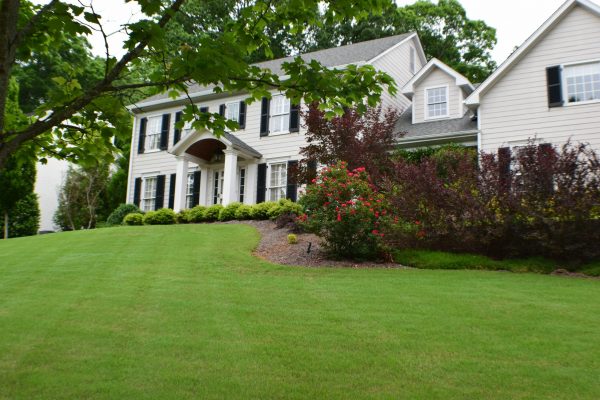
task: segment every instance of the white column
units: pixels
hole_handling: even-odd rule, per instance
[[[176,178],[175,188],[174,203],[174,211],[178,212],[186,208],[186,202],[185,204],[186,196],[187,177],[188,171],[188,161],[182,156],[177,157]]]
[[[236,188],[237,182],[237,160],[238,154],[235,150],[227,149],[223,151],[225,155],[224,172],[223,197],[223,205],[225,206],[231,203],[236,201],[235,196],[237,192]]]
[[[256,203],[257,185],[258,163],[250,163],[246,168],[246,177],[245,184],[246,192],[244,198],[245,199],[244,203],[252,205]]]
[[[204,206],[208,206],[212,204],[209,200],[211,195],[211,188],[212,188],[211,184],[213,179],[213,175],[211,169],[206,166],[201,166],[200,169],[201,173],[200,192],[200,199],[199,204]]]

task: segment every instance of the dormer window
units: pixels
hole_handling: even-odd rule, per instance
[[[425,90],[426,110],[426,119],[434,119],[448,117],[449,113],[448,106],[448,86],[443,87],[429,88]]]

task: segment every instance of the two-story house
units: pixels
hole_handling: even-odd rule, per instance
[[[394,98],[386,93],[382,99],[383,107],[390,106],[403,111],[396,126],[399,147],[410,148],[456,143],[488,152],[509,151],[530,141],[560,145],[569,141],[590,143],[594,149],[600,150],[600,6],[588,0],[568,0],[482,84],[478,86],[436,58],[427,62],[417,34],[399,35],[301,55],[306,61],[317,60],[327,67],[341,67],[351,64],[369,64],[393,77],[401,91]],[[239,122],[240,129],[218,138],[208,131],[178,130],[174,127],[188,98],[171,99],[165,94],[154,96],[130,107],[135,117],[127,201],[137,204],[144,210],[168,207],[178,210],[198,205],[227,204],[238,201],[248,204],[284,198],[297,199],[297,186],[288,172],[300,160],[299,152],[306,142],[299,111],[303,105],[295,105],[279,93],[252,105],[244,104],[244,94],[213,93],[213,88],[192,86],[189,97],[203,110],[220,113]],[[257,64],[278,73],[286,58]]]
[[[240,130],[217,137],[207,130],[175,129],[175,123],[181,119],[181,110],[190,101],[186,95],[174,100],[165,94],[153,96],[129,107],[135,115],[132,142],[127,201],[138,205],[145,211],[166,207],[179,210],[199,205],[227,204],[237,201],[250,204],[266,201],[276,201],[282,198],[296,199],[298,187],[288,172],[300,159],[299,150],[307,144],[300,114],[301,105],[292,104],[283,94],[273,93],[271,98],[247,105],[243,93],[215,93],[211,87],[191,86],[188,95],[202,111],[216,112],[239,122]],[[413,33],[394,36],[308,53],[301,56],[307,61],[316,60],[327,67],[341,67],[351,64],[368,64],[392,76],[399,87],[404,86],[427,61],[417,35]],[[404,110],[410,105],[410,99],[400,93],[393,97],[386,93],[382,97],[382,105]],[[281,64],[291,58],[285,58],[256,64],[277,73],[282,73]]]

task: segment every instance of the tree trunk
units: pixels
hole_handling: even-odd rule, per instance
[[[4,214],[4,238],[5,240],[8,239],[9,231],[9,225],[8,227],[9,222],[9,218],[8,211],[5,211]]]

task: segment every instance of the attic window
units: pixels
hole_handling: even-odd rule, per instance
[[[573,65],[564,66],[564,77],[566,89],[566,96],[568,103],[576,103],[600,100],[600,62]]]
[[[429,119],[443,118],[449,116],[448,107],[448,86],[426,89],[426,118]]]
[[[410,49],[410,70],[413,75],[416,73],[416,52],[414,48],[412,46]]]

